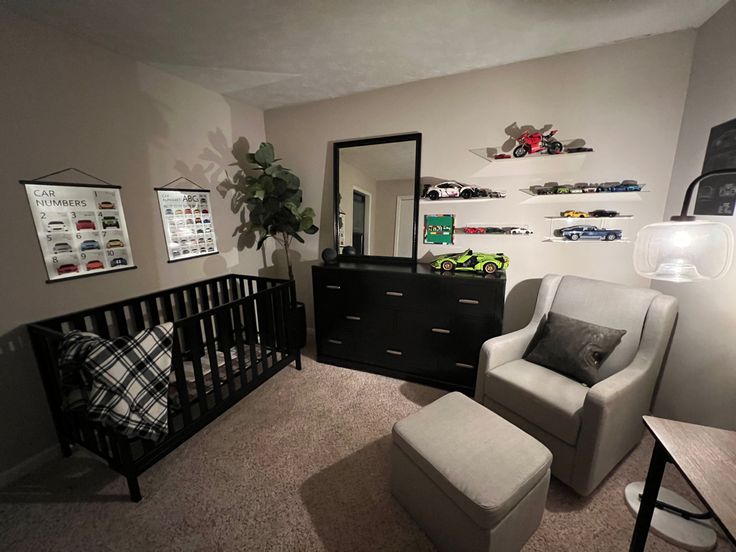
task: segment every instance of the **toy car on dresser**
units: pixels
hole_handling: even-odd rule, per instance
[[[621,239],[622,235],[622,230],[618,229],[606,229],[591,225],[579,225],[560,229],[558,234],[567,240],[576,241],[582,239],[608,241],[613,241]]]
[[[509,257],[501,253],[475,253],[470,248],[461,253],[439,256],[431,264],[432,268],[445,272],[458,271],[465,271],[478,272],[486,274],[492,274],[500,270],[505,270],[509,265]]]

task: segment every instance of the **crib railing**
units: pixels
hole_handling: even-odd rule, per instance
[[[290,281],[231,274],[82,311],[29,325],[29,330],[62,451],[65,456],[71,455],[71,445],[78,444],[105,459],[109,465],[127,478],[131,499],[136,501],[141,499],[137,476],[291,362],[301,369],[299,345],[294,338],[297,333],[296,299],[294,283]],[[57,351],[64,334],[72,329],[93,332],[106,338],[130,335],[163,322],[174,323],[174,339],[169,396],[169,433],[158,441],[127,438],[88,418],[84,411],[62,411],[62,392]]]

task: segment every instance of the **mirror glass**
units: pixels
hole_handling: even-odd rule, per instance
[[[346,245],[354,247],[358,256],[415,258],[416,193],[418,174],[417,168],[419,141],[415,134],[406,138],[396,137],[385,138],[395,141],[383,143],[372,143],[380,139],[359,140],[335,144],[337,243],[340,253]]]

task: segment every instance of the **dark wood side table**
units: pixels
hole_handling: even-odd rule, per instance
[[[646,541],[666,462],[672,462],[688,482],[722,528],[732,543],[736,544],[736,432],[648,416],[643,416],[645,425],[656,440],[630,546],[630,552],[644,552]]]

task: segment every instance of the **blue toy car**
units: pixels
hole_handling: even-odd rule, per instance
[[[611,192],[641,192],[641,187],[637,181],[633,180],[624,180],[621,184],[617,184],[611,188]]]
[[[99,242],[95,240],[84,240],[80,245],[80,250],[83,251],[93,250],[97,250],[101,249]]]
[[[606,229],[590,225],[579,225],[560,229],[560,235],[564,238],[572,241],[576,241],[580,239],[599,240],[612,241],[621,239],[622,235],[622,230],[616,229]]]

